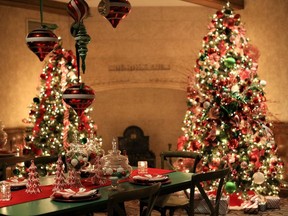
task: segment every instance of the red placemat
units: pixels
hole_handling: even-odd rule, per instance
[[[17,204],[32,201],[46,198],[50,197],[52,193],[53,185],[48,185],[46,186],[40,186],[41,190],[41,193],[35,194],[29,194],[24,191],[27,189],[24,189],[16,191],[12,191],[11,196],[11,200],[9,201],[0,201],[0,207],[3,207]],[[169,170],[154,168],[148,168],[148,173],[153,174],[166,174],[172,172],[173,172],[173,170]],[[90,188],[88,189],[103,187],[103,186],[107,186],[111,183],[107,182],[106,184],[102,185],[95,185],[90,182],[83,180],[82,183],[85,188]],[[137,175],[138,173],[137,169],[132,171],[131,176],[131,177]],[[126,180],[122,180],[122,182],[128,181],[130,179],[124,179]]]
[[[36,200],[47,198],[51,196],[52,194],[53,185],[48,185],[46,186],[40,186],[41,190],[41,193],[35,194],[29,194],[24,191],[27,189],[23,189],[11,192],[11,200],[9,201],[0,201],[0,207],[3,207],[18,204]],[[108,185],[110,184],[102,185],[94,185],[91,183],[87,181],[83,181],[82,183],[85,188],[89,188],[90,189]]]

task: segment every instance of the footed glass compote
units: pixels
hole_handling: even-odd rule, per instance
[[[112,150],[109,150],[107,155],[103,156],[100,161],[101,167],[101,171],[100,175],[104,178],[111,181],[111,189],[114,190],[118,190],[119,188],[118,186],[119,180],[125,179],[129,177],[132,170],[132,167],[129,165],[127,157],[120,154],[121,152],[117,148],[117,143],[115,139],[116,138],[113,138],[112,145]]]
[[[88,165],[82,170],[86,175],[88,174],[87,182],[88,181],[92,181],[90,182],[97,185],[102,183],[102,179],[99,175],[100,161],[100,159],[104,156],[105,152],[102,148],[102,139],[97,137],[92,137],[94,136],[90,137],[88,142],[86,145],[86,147],[88,155]]]
[[[69,171],[68,184],[69,182],[70,187],[75,188],[79,188],[83,187],[82,183],[81,182],[81,169],[86,166],[86,165],[88,161],[88,155],[85,146],[79,143],[70,143],[71,146],[70,150],[67,151],[66,156],[66,161]]]

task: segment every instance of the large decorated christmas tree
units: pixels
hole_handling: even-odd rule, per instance
[[[195,65],[194,72],[189,75],[187,93],[187,104],[188,108],[185,116],[183,129],[184,135],[178,144],[178,150],[202,152],[203,158],[199,172],[217,169],[225,165],[230,167],[231,173],[228,177],[227,189],[231,192],[238,192],[245,195],[248,190],[252,190],[261,195],[278,195],[280,181],[283,173],[283,163],[277,155],[277,148],[271,128],[272,124],[268,121],[266,99],[264,89],[266,81],[260,79],[257,73],[259,52],[249,41],[245,36],[246,32],[240,19],[240,14],[235,14],[228,3],[222,10],[216,11],[208,27],[209,31],[203,39],[203,45]]]
[[[97,141],[96,130],[96,126],[88,114],[93,109],[88,107],[80,118],[72,108],[64,105],[62,98],[63,93],[67,86],[78,83],[76,58],[71,51],[67,51],[58,45],[52,52],[40,76],[41,83],[39,96],[33,98],[33,102],[30,106],[29,118],[24,120],[27,123],[31,125],[30,133],[27,134],[26,141],[34,154],[39,155],[56,155],[63,152],[70,143],[81,140],[82,143],[86,143],[88,138],[91,137]],[[76,136],[79,140],[74,140]],[[82,122],[79,128],[79,122]]]

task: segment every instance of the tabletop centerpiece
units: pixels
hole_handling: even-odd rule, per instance
[[[79,188],[83,187],[82,183],[81,182],[81,169],[87,165],[88,159],[88,154],[86,149],[85,146],[76,141],[75,142],[70,144],[70,149],[67,151],[66,156],[66,161],[69,171],[69,176],[68,181],[71,188]]]
[[[117,149],[117,143],[115,138],[113,138],[112,145],[112,150],[108,150],[108,154],[104,156],[100,159],[100,163],[101,167],[100,174],[101,177],[111,181],[111,186],[112,190],[118,190],[118,184],[119,180],[128,178],[131,174],[132,168],[129,164],[128,158],[126,156],[122,155],[121,156],[121,151]]]

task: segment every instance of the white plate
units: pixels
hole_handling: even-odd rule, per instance
[[[24,186],[27,184],[27,179],[21,178],[10,178],[12,179],[5,180],[3,181],[9,183],[11,187],[15,187]]]
[[[83,188],[79,188],[79,190],[66,189],[59,191],[54,192],[52,196],[52,197],[57,198],[62,198],[60,197],[67,199],[80,199],[90,197],[95,195],[99,191],[96,189],[91,189],[93,190]]]
[[[169,177],[165,175],[155,175],[147,174],[145,175],[137,175],[133,177],[133,180],[140,181],[158,182],[159,181],[166,181]]]

